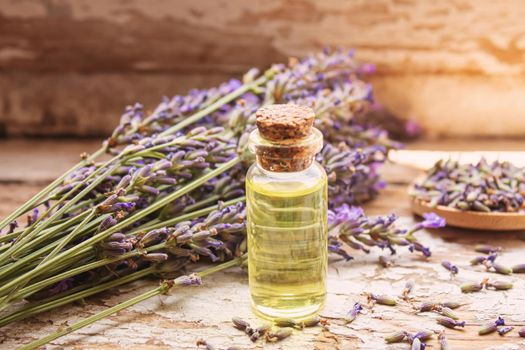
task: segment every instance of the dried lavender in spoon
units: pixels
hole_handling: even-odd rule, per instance
[[[464,164],[451,160],[440,160],[428,171],[424,180],[414,186],[410,196],[433,207],[440,205],[449,207],[464,211],[499,212],[517,212],[525,210],[525,168],[517,167],[508,162],[495,161],[490,164],[483,158],[476,164]]]

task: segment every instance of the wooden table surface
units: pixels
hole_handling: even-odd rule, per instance
[[[260,324],[250,312],[246,273],[236,268],[206,278],[202,287],[180,289],[168,296],[155,297],[51,343],[47,349],[195,349],[197,339],[204,338],[221,350],[233,345],[249,349],[409,349],[407,344],[385,345],[383,338],[386,334],[396,331],[441,330],[434,320],[435,315],[427,313],[417,315],[412,308],[424,301],[458,301],[466,304],[456,311],[467,324],[464,330],[446,330],[452,350],[477,349],[525,349],[525,338],[519,338],[516,330],[503,337],[496,334],[479,337],[476,332],[481,325],[502,315],[509,324],[518,328],[525,327],[525,275],[504,276],[486,272],[483,268],[469,266],[468,261],[478,254],[473,251],[475,243],[487,243],[502,246],[505,252],[497,260],[506,266],[525,262],[525,241],[521,240],[518,233],[487,233],[446,228],[418,233],[420,240],[432,249],[433,255],[428,261],[403,249],[395,257],[395,266],[386,269],[378,265],[377,259],[381,252],[374,250],[370,255],[354,254],[355,260],[349,263],[332,257],[329,269],[327,304],[321,315],[331,322],[326,330],[319,327],[304,330],[281,342],[272,345],[250,342],[246,335],[232,327],[230,320],[232,316],[238,316]],[[76,161],[79,153],[96,149],[99,142],[85,141],[0,141],[0,217],[4,216],[36,192],[46,183]],[[0,349],[11,349],[114,305],[158,285],[158,281],[148,280],[124,286],[87,299],[85,304],[70,305],[0,329]],[[414,220],[409,211],[405,187],[420,172],[407,166],[389,165],[383,171],[389,185],[378,198],[364,206],[368,215],[393,213],[401,216],[401,223],[411,224]],[[412,299],[395,307],[377,305],[365,315],[361,315],[350,325],[344,325],[343,316],[357,300],[364,301],[363,292],[385,293],[395,296],[400,294],[405,283],[409,278],[415,280],[416,284]],[[467,295],[460,292],[459,285],[467,281],[480,281],[485,277],[513,282],[515,287],[507,292],[487,291]],[[474,142],[422,142],[411,145],[408,149],[476,149]],[[445,258],[459,266],[461,272],[453,279],[440,264]],[[495,150],[508,148],[506,143],[486,143],[479,143],[479,148]],[[525,150],[525,144],[513,143],[512,149]],[[440,349],[435,339],[429,343],[432,349]]]

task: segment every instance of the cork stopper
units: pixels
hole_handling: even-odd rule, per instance
[[[251,132],[249,140],[249,148],[256,156],[258,164],[264,169],[276,172],[294,172],[306,169],[313,163],[315,154],[322,148],[323,140],[321,132],[313,127],[315,112],[309,107],[290,104],[281,104],[264,107],[256,111],[256,122],[258,129]]]
[[[276,104],[260,108],[256,113],[256,123],[259,131],[262,137],[271,141],[276,141],[295,140],[302,139],[310,135],[313,125],[315,117],[315,113],[310,107],[291,104]]]

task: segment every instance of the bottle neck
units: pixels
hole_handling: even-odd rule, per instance
[[[309,155],[304,157],[296,158],[290,158],[272,157],[268,155],[258,154],[256,156],[256,160],[257,166],[267,172],[276,173],[294,173],[301,172],[310,168],[313,164],[315,160],[315,155]]]

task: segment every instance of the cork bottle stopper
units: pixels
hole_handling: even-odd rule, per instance
[[[260,108],[256,113],[256,122],[260,135],[267,140],[276,142],[288,140],[296,140],[304,138],[310,135],[313,125],[315,117],[315,113],[310,107],[291,104],[276,104]]]

